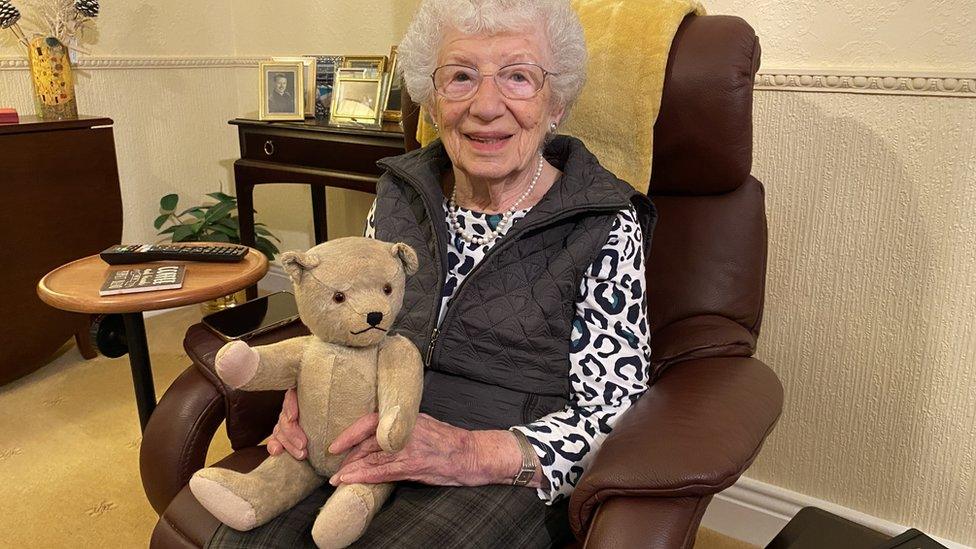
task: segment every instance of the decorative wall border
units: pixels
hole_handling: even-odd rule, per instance
[[[77,68],[81,70],[127,70],[150,69],[186,69],[209,68],[229,68],[257,66],[259,62],[271,57],[138,57],[98,57],[81,58],[77,64]],[[20,57],[0,57],[0,70],[26,70],[28,66],[27,59]]]
[[[873,94],[976,98],[976,76],[969,74],[944,74],[901,72],[874,72],[833,70],[827,71],[793,70],[787,69],[760,70],[756,77],[755,90]]]
[[[818,92],[929,96],[976,98],[976,75],[971,74],[929,73],[877,71],[870,72],[841,70],[766,69],[760,71],[755,80],[755,89],[773,91]],[[226,68],[251,67],[270,57],[249,57],[226,56],[222,57],[92,57],[80,59],[77,67],[82,70],[190,69],[201,68]],[[0,70],[27,70],[27,59],[19,57],[0,57]]]

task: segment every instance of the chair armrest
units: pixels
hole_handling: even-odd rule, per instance
[[[595,510],[603,501],[613,497],[679,497],[708,496],[731,486],[752,462],[781,413],[783,401],[783,389],[775,373],[759,360],[745,357],[725,357],[690,360],[671,366],[620,419],[601,447],[573,494],[570,504],[570,523],[578,538],[585,533]]]
[[[228,437],[235,451],[257,445],[270,435],[277,420],[283,398],[284,391],[238,391],[227,386],[220,380],[215,371],[214,361],[217,351],[226,343],[200,323],[189,327],[184,339],[184,348],[202,375],[211,382],[224,398]],[[250,346],[265,345],[293,337],[308,335],[308,329],[301,323],[294,323],[275,329],[247,341]]]
[[[192,474],[203,467],[209,446],[215,432],[224,418],[224,398],[213,384],[209,381],[194,367],[190,367],[177,378],[163,396],[147,424],[140,449],[140,468],[144,489],[153,508],[161,515],[172,500],[187,483]]]
[[[719,315],[697,315],[674,322],[655,331],[652,336],[651,380],[657,379],[665,369],[680,362],[695,359],[718,357],[752,356],[756,348],[756,336],[737,322]]]

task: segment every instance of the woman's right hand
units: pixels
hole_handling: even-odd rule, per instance
[[[299,416],[299,410],[296,390],[293,388],[286,391],[278,421],[267,443],[267,449],[271,455],[278,455],[286,451],[297,460],[305,459],[307,455],[307,437],[298,422]]]

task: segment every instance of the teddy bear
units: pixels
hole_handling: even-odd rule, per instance
[[[269,457],[253,471],[245,474],[212,466],[194,473],[189,484],[191,492],[210,513],[232,528],[244,531],[260,526],[305,498],[336,472],[348,452],[333,455],[327,450],[337,436],[364,414],[379,411],[376,439],[383,451],[396,452],[404,448],[419,413],[424,367],[418,350],[408,338],[387,334],[402,305],[406,276],[416,273],[418,261],[415,251],[405,243],[387,243],[357,236],[327,241],[303,253],[285,252],[280,261],[293,282],[299,315],[312,334],[254,348],[239,339],[225,344],[215,356],[215,368],[222,381],[233,389],[248,391],[281,390],[296,387],[300,411],[299,423],[307,435],[307,460],[295,460],[288,452]],[[311,529],[317,547],[346,547],[359,538],[391,492],[392,483],[340,485],[322,507]]]

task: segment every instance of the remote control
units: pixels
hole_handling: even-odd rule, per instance
[[[100,253],[100,257],[107,263],[112,265],[129,264],[158,261],[190,261],[213,262],[239,262],[248,254],[248,247],[230,244],[226,245],[191,244],[181,245],[133,244],[135,245],[119,245],[113,246]]]

